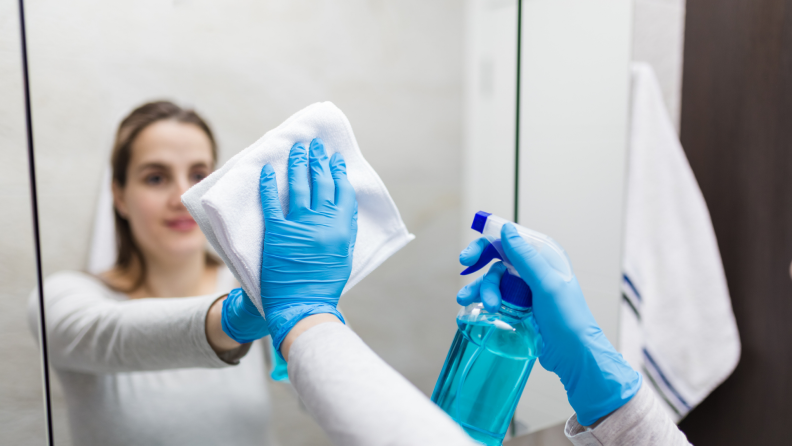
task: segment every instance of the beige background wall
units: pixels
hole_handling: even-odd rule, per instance
[[[633,49],[633,60],[649,63],[653,67],[661,87],[666,105],[678,132],[680,114],[681,100],[685,15],[685,0],[634,0]]]

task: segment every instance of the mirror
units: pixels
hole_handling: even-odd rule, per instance
[[[36,255],[33,230],[24,98],[20,24],[16,0],[1,0],[0,6],[0,95],[0,192],[0,252],[0,339],[0,353],[3,358],[0,368],[0,430],[3,444],[28,445],[39,445],[47,443],[47,423],[42,374],[42,356],[34,334],[38,328],[39,308],[35,299],[30,306],[28,298],[37,283]]]
[[[629,111],[630,53],[632,34],[632,1],[539,0],[521,3],[492,0],[470,2],[470,37],[467,41],[469,79],[465,91],[466,104],[472,104],[466,117],[467,142],[463,223],[469,223],[477,210],[489,211],[551,236],[567,251],[589,307],[603,331],[618,349],[621,261]],[[566,393],[557,376],[535,365],[515,413],[514,432],[518,435],[554,428],[560,430],[573,411],[567,402]],[[467,228],[461,233],[464,241],[470,240],[475,233]]]
[[[417,238],[343,297],[341,306],[350,324],[373,349],[424,392],[430,395],[455,331],[461,193],[464,8],[460,2],[340,2],[240,1],[231,5],[205,1],[181,1],[146,3],[127,1],[109,3],[91,0],[29,2],[28,21],[44,274],[49,284],[47,299],[55,299],[74,282],[99,294],[97,306],[86,303],[84,310],[129,300],[121,293],[112,293],[90,268],[106,258],[112,234],[107,172],[116,131],[123,118],[146,101],[167,100],[194,110],[210,125],[218,145],[218,166],[303,107],[316,101],[331,100],[348,116],[364,155],[386,184],[406,224]],[[55,343],[52,355],[56,445],[91,444],[129,433],[129,425],[146,438],[170,438],[182,421],[160,414],[153,406],[184,414],[202,404],[179,393],[179,385],[162,384],[174,379],[211,381],[217,377],[192,377],[219,369],[149,371],[117,368],[81,357],[69,357],[68,345]],[[256,422],[283,445],[329,444],[286,385],[261,378],[248,385],[267,391],[245,403],[257,408]],[[266,378],[265,352],[255,345],[236,369],[248,367]],[[225,425],[224,444],[247,444],[248,438]],[[216,408],[197,408],[203,417],[226,406],[218,402]],[[48,316],[53,324],[65,316],[51,308]],[[195,417],[190,426],[209,422]],[[97,417],[109,424],[96,426]],[[112,412],[112,420],[99,415]]]
[[[176,188],[195,183],[307,104],[330,100],[348,116],[363,153],[387,186],[408,228],[418,237],[344,296],[341,306],[351,327],[383,358],[427,395],[431,394],[454,334],[460,251],[475,235],[467,228],[474,211],[486,209],[555,236],[570,253],[593,310],[608,335],[615,337],[619,304],[619,266],[626,129],[631,2],[563,2],[500,0],[457,2],[310,2],[242,0],[231,5],[199,0],[145,3],[68,0],[31,2],[28,20],[43,262],[50,328],[55,437],[58,445],[123,443],[133,437],[142,443],[206,444],[330,444],[286,383],[267,379],[270,362],[266,342],[256,342],[236,367],[224,367],[239,358],[214,355],[198,327],[193,349],[134,344],[141,329],[132,315],[154,318],[164,306],[184,308],[204,316],[214,300],[171,296],[220,296],[236,286],[224,266],[207,261],[202,236],[183,220]],[[557,379],[537,368],[517,413],[512,433],[521,434],[560,424],[571,412]],[[138,249],[152,266],[142,275],[139,264],[123,263],[124,253]],[[170,127],[139,126],[149,112],[167,115]],[[588,72],[609,80],[603,89],[590,88],[578,78]],[[129,178],[114,177],[110,167],[113,151],[131,153],[115,157]],[[164,156],[178,145],[195,158]],[[564,160],[578,160],[574,169],[563,171]],[[591,229],[607,228],[592,244]],[[576,70],[574,60],[586,60],[587,70]],[[593,221],[584,214],[593,207],[599,211]],[[585,169],[592,158],[604,169]],[[607,260],[593,255],[606,245]],[[137,110],[151,101],[171,101]],[[601,106],[608,94],[620,99]]]

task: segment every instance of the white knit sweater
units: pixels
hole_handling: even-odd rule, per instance
[[[126,295],[111,290],[95,277],[81,272],[61,272],[48,277],[44,286],[45,293],[49,358],[65,393],[73,444],[86,446],[139,445],[272,445],[269,423],[270,405],[263,345],[247,345],[221,358],[209,346],[205,332],[205,317],[212,303],[236,285],[228,269],[220,268],[217,292],[207,296],[176,298],[129,299]],[[34,291],[28,313],[31,327],[37,327],[37,296]]]

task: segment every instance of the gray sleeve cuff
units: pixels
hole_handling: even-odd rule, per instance
[[[235,349],[225,352],[216,354],[221,360],[228,364],[233,365],[238,365],[242,357],[244,357],[249,351],[252,345],[252,341],[251,343],[242,344],[241,346]]]
[[[191,319],[190,328],[190,337],[196,350],[205,361],[206,359],[205,367],[226,367],[230,365],[238,365],[240,361],[250,350],[252,343],[243,344],[238,348],[221,353],[216,353],[209,343],[206,333],[206,319],[209,309],[215,302],[226,294],[218,296],[212,295],[200,299],[200,303],[195,306],[195,311]]]
[[[685,436],[676,426],[657,401],[651,390],[644,384],[629,402],[608,416],[592,429],[579,425],[575,414],[566,421],[565,434],[575,446],[605,446],[648,445],[679,446],[690,445]]]

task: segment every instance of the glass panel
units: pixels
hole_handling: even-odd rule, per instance
[[[46,429],[41,366],[41,354],[34,334],[38,328],[38,308],[36,299],[29,306],[29,297],[37,284],[37,276],[33,238],[25,117],[19,20],[16,0],[0,0],[0,196],[0,294],[0,399],[0,445],[46,445]]]
[[[58,272],[73,271],[66,278],[99,294],[96,305],[140,304],[122,293],[112,293],[102,282],[114,279],[102,273],[113,266],[114,231],[107,169],[116,131],[123,118],[146,101],[165,99],[196,110],[210,124],[219,145],[219,165],[307,104],[330,99],[347,114],[364,155],[386,184],[415,240],[344,296],[340,304],[351,326],[386,360],[427,394],[431,393],[455,331],[460,219],[463,111],[464,2],[310,2],[241,0],[230,4],[202,0],[162,2],[75,0],[38,0],[28,8],[44,271],[48,279],[47,300],[61,295],[68,286],[53,279]],[[239,424],[248,423],[252,414],[282,444],[330,444],[305,412],[288,386],[268,381],[263,392],[257,378],[243,397],[227,394],[214,405],[191,404],[194,399],[176,396],[184,382],[173,377],[226,369],[170,369],[158,372],[107,367],[98,359],[71,362],[64,336],[52,349],[56,444],[91,444],[88,433],[108,439],[134,428],[139,436],[166,440],[183,421],[179,416],[203,408],[202,416],[224,417],[229,411],[240,411]],[[214,444],[248,444],[239,432],[244,426],[224,425],[224,440]],[[252,350],[238,366],[263,368],[263,353]],[[197,416],[189,420],[191,433],[205,421]],[[126,211],[131,220],[145,215],[139,208]],[[113,413],[113,419],[91,426],[102,414]],[[141,233],[135,241],[152,247],[151,239]],[[236,404],[238,400],[263,409],[254,412]],[[157,416],[161,406],[174,409],[166,416]],[[223,379],[217,386],[204,385],[206,392],[232,381]],[[49,311],[52,324],[65,316]],[[83,312],[98,308],[86,303],[77,309]],[[101,351],[112,356],[120,351],[109,348]],[[260,437],[254,444],[268,444]]]

